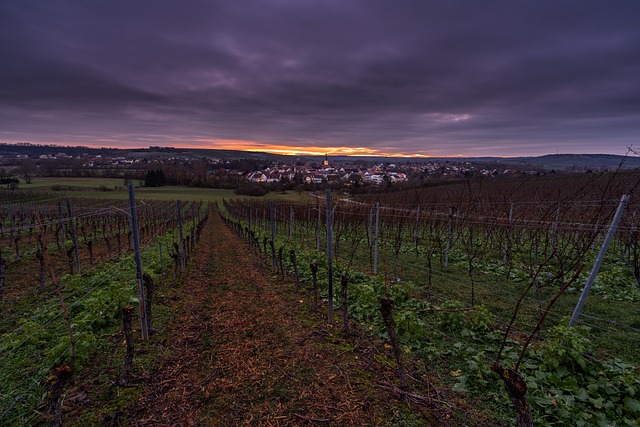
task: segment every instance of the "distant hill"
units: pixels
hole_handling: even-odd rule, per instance
[[[228,160],[250,159],[274,162],[315,161],[320,162],[324,159],[324,155],[314,156],[295,156],[275,154],[264,152],[254,152],[235,150],[225,150],[194,148],[154,147],[131,149],[105,148],[97,148],[82,146],[69,146],[21,144],[0,144],[0,157],[21,154],[26,154],[32,157],[37,157],[41,155],[63,153],[72,156],[86,154],[90,155],[144,157],[171,157],[176,156],[192,158],[202,158]],[[619,155],[601,154],[551,154],[534,157],[516,157],[512,158],[498,157],[470,157],[466,158],[456,157],[422,158],[374,157],[356,156],[329,156],[330,161],[339,161],[344,162],[355,161],[401,163],[408,162],[434,161],[469,162],[487,167],[496,166],[512,166],[520,169],[524,167],[559,171],[576,170],[600,170],[605,169],[614,170],[622,164],[622,168],[627,169],[640,168],[640,157],[627,157]]]
[[[128,149],[97,147],[26,144],[0,144],[0,156],[8,157],[18,155],[28,155],[33,158],[43,155],[54,155],[60,153],[75,157],[83,155],[96,156],[96,155],[118,157],[142,157],[153,158],[178,156],[192,158],[213,158],[225,160],[252,159],[272,161],[289,161],[297,157],[261,152],[252,152],[236,150],[224,150],[166,147],[155,147]]]
[[[561,170],[582,169],[601,170],[603,169],[614,170],[620,167],[624,169],[629,169],[640,168],[640,157],[627,157],[618,155],[598,154],[558,154],[554,155],[547,155],[536,157],[524,157],[500,159],[498,163],[507,164],[511,164],[521,166],[530,166],[539,168]]]
[[[426,161],[453,162],[467,162],[488,167],[492,165],[511,166],[520,168],[527,167],[541,169],[561,171],[574,170],[615,170],[620,166],[624,169],[640,168],[640,157],[627,157],[619,155],[599,154],[551,154],[534,157],[516,157],[512,158],[498,157],[464,157],[413,158],[379,157],[335,156],[329,156],[329,160],[340,161],[346,161],[363,160],[373,162],[386,162],[397,163]],[[320,160],[324,156],[317,156],[316,159]]]

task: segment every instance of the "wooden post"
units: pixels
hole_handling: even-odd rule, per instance
[[[6,275],[7,265],[7,264],[3,257],[2,256],[2,252],[0,247],[0,301],[1,303],[3,299],[4,283]]]
[[[316,236],[316,251],[320,253],[320,228],[321,216],[321,212],[319,204],[317,204],[317,210],[318,214],[317,215]]]
[[[270,206],[270,212],[271,234],[271,239],[270,243],[272,250],[272,268],[274,271],[277,267],[276,264],[275,241],[275,210],[273,204],[270,203],[269,208]]]
[[[415,227],[414,234],[414,244],[417,248],[418,243],[419,233],[419,229],[420,209],[420,205],[418,205],[416,215]]]
[[[293,265],[294,269],[296,284],[296,293],[300,292],[299,291],[300,284],[298,267],[297,265],[296,254],[294,249],[290,249],[290,260]]]
[[[290,222],[289,239],[291,243],[293,242],[294,226],[294,215],[293,206],[290,206]]]
[[[279,268],[281,275],[281,276],[284,281],[285,277],[285,272],[283,264],[283,248],[282,246],[278,248],[278,252]]]
[[[159,255],[160,277],[162,293],[161,295],[161,299],[162,303],[166,303],[165,296],[165,284],[164,275],[163,256],[162,243],[158,241]]]
[[[344,273],[341,277],[341,287],[342,307],[343,325],[343,329],[344,333],[348,334],[350,330],[349,328],[348,309],[348,305],[347,303],[348,299],[347,290],[348,282],[348,278]]]
[[[180,200],[177,201],[178,217],[179,232],[180,242],[180,260],[181,270],[184,271],[186,267],[186,263],[185,244],[183,232],[182,211],[182,205]]]
[[[449,207],[449,218],[448,225],[447,238],[445,252],[445,267],[448,267],[449,253],[451,245],[451,232],[452,228],[453,212],[453,207]]]
[[[62,205],[60,201],[58,203],[58,208],[59,220],[61,227],[63,239],[63,247],[66,240],[66,232],[64,218]]]
[[[314,304],[314,310],[318,311],[318,288],[317,281],[318,263],[314,261],[310,265],[310,267],[312,275],[313,286]]]
[[[332,251],[332,227],[331,202],[331,191],[328,187],[326,190],[326,238],[327,252],[328,274],[328,322],[332,324],[334,319],[333,310],[333,274]]]
[[[132,237],[134,248],[134,256],[136,265],[138,297],[142,336],[143,340],[148,340],[148,332],[146,314],[146,305],[143,281],[143,277],[138,232],[137,211],[135,201],[134,188],[132,183],[129,183],[128,188],[129,192],[130,210],[130,224]]]
[[[379,212],[380,208],[379,203],[376,203],[376,217],[375,230],[374,247],[373,274],[377,274],[378,270],[378,255],[379,233]]]
[[[509,242],[511,230],[512,221],[514,205],[515,204],[511,203],[508,218],[508,226],[506,231],[505,246],[504,245],[503,262],[506,264],[509,260],[510,262],[510,249]]]
[[[79,257],[77,240],[76,236],[74,220],[73,219],[71,203],[69,198],[66,199],[67,204],[67,208],[70,222],[70,229],[75,257],[76,273],[81,274]]]

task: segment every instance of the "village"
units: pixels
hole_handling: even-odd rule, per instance
[[[324,183],[354,185],[389,185],[427,177],[449,178],[474,176],[479,175],[487,176],[505,173],[517,173],[518,171],[504,168],[500,173],[497,169],[480,168],[472,165],[468,162],[442,161],[406,161],[395,163],[386,162],[380,163],[362,164],[365,162],[331,162],[327,155],[322,165],[312,164],[297,165],[279,164],[271,165],[263,170],[250,173],[246,176],[246,181],[256,183],[276,183],[284,180],[301,181],[306,184],[320,184]]]
[[[142,179],[149,170],[162,170],[169,183],[196,186],[234,188],[246,184],[292,189],[302,186],[306,189],[329,185],[335,188],[351,188],[403,186],[419,185],[426,181],[446,181],[477,177],[495,177],[505,175],[533,175],[546,173],[538,168],[520,167],[492,162],[481,162],[455,158],[441,159],[422,158],[418,159],[379,159],[332,157],[327,154],[321,157],[270,156],[263,153],[243,153],[247,158],[227,155],[222,157],[212,149],[208,152],[177,149],[172,147],[151,147],[139,150],[104,150],[79,147],[35,146],[25,144],[0,147],[0,176],[5,177],[22,178],[25,182],[37,176],[98,177],[127,177],[131,179]]]

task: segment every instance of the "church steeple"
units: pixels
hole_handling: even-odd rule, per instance
[[[328,157],[328,153],[325,154],[325,159],[323,163],[325,167],[326,166],[329,166]]]

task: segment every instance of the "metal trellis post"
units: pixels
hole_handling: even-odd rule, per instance
[[[379,212],[380,208],[379,203],[376,203],[376,220],[375,227],[374,250],[374,257],[373,270],[374,274],[377,274],[378,270],[377,265],[378,267],[378,252],[379,230]]]
[[[332,324],[334,319],[333,312],[333,275],[332,252],[332,226],[331,203],[331,192],[330,188],[326,188],[326,215],[327,213],[326,228],[327,262],[328,268],[328,322]]]
[[[569,326],[574,326],[579,317],[591,287],[594,282],[606,254],[608,248],[624,212],[627,203],[630,197],[629,195],[623,195],[617,209],[614,217],[610,225],[598,255],[576,306],[569,323]]]
[[[142,268],[138,230],[137,214],[133,184],[129,183],[128,187],[130,206],[130,224],[134,249],[134,256],[136,265],[138,297],[142,336],[143,340],[148,340],[148,333],[146,315],[146,302],[144,292]]]

